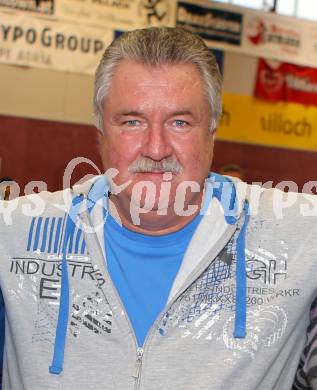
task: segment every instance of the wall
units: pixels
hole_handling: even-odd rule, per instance
[[[23,67],[0,64],[0,114],[28,118],[44,119],[55,121],[88,124],[93,124],[92,106],[93,86],[93,79],[91,76],[54,71],[35,68]]]
[[[9,176],[19,183],[22,193],[27,183],[32,180],[47,182],[48,190],[53,191],[62,188],[64,170],[71,159],[78,157],[84,157],[89,159],[100,167],[101,165],[98,150],[97,130],[92,126],[49,121],[1,116],[0,121],[1,125],[0,130],[0,156],[3,156],[2,165],[2,176]],[[72,176],[71,184],[73,184],[85,175],[90,173],[96,174],[95,169],[84,163],[77,166]]]

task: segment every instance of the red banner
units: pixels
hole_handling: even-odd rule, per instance
[[[255,96],[261,98],[272,101],[283,101],[300,103],[306,105],[317,105],[317,68],[305,67],[287,63],[259,59],[256,83],[255,88]]]

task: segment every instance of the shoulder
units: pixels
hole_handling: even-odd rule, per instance
[[[74,187],[65,189],[60,191],[52,192],[45,191],[24,196],[8,201],[0,201],[0,231],[3,232],[22,229],[24,226],[28,226],[32,219],[60,217],[68,213],[73,197],[82,193],[87,194],[92,185],[97,179],[100,176],[95,176],[94,178],[81,184],[75,185]]]
[[[278,188],[268,188],[255,184],[251,185],[240,181],[234,180],[235,187],[238,206],[240,216],[243,216],[243,205],[246,199],[249,205],[248,213],[250,216],[250,224],[251,230],[264,233],[263,227],[266,226],[266,233],[270,232],[271,235],[277,234],[290,237],[295,235],[299,239],[305,239],[308,233],[312,237],[317,237],[317,196],[311,193],[300,193],[293,191],[290,183],[290,191],[286,192]],[[255,224],[257,227],[262,226],[262,230],[252,229]]]
[[[255,213],[259,212],[260,213],[270,214],[272,218],[279,220],[297,218],[297,221],[316,221],[317,215],[317,196],[312,194],[292,191],[292,187],[287,193],[278,188],[271,188],[267,189],[262,187],[251,185],[249,188],[249,192],[250,202]]]

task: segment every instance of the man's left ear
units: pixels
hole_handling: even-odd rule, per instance
[[[98,130],[97,132],[97,136],[98,144],[100,145],[102,142],[104,135],[104,133],[102,131]]]
[[[100,152],[101,152],[102,146],[103,137],[103,133],[99,130],[98,129],[97,136],[97,147],[99,151]]]

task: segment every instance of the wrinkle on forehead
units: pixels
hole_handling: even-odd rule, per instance
[[[204,113],[210,111],[209,101],[206,97],[205,90],[201,76],[196,67],[192,64],[163,65],[155,67],[128,60],[123,60],[118,66],[114,74],[110,88],[105,103],[112,101],[113,106],[129,111],[147,112],[160,111],[167,113],[183,111],[195,111],[197,117],[202,117]]]
[[[111,85],[120,85],[124,88],[132,81],[141,87],[160,88],[172,88],[171,83],[173,81],[173,90],[175,87],[175,83],[180,84],[176,86],[182,87],[182,84],[185,90],[188,87],[197,87],[201,86],[203,90],[203,84],[200,73],[193,64],[182,64],[170,65],[168,64],[154,67],[129,60],[122,60],[118,65],[113,76]],[[192,80],[193,74],[196,80]],[[133,68],[133,73],[131,73],[131,68]]]

